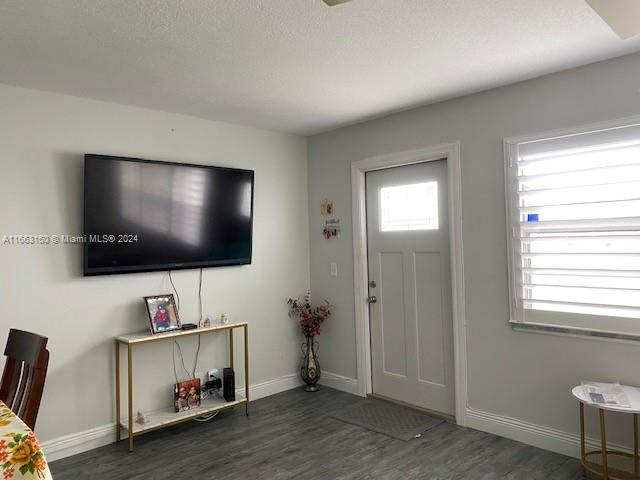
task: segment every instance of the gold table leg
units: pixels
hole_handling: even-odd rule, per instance
[[[583,477],[585,477],[587,473],[585,466],[586,460],[585,430],[584,415],[584,404],[581,402],[579,402],[580,424],[580,441],[582,473]]]
[[[115,345],[115,384],[116,406],[116,440],[118,443],[121,439],[120,418],[120,367],[120,345],[118,340],[116,338]]]
[[[133,452],[133,394],[132,390],[133,386],[132,377],[132,345],[128,343],[128,446],[129,452]]]
[[[603,476],[603,480],[609,480],[607,451],[606,442],[605,421],[604,410],[600,409],[599,408],[600,426],[601,445],[602,455]]]
[[[245,413],[247,417],[249,414],[249,374],[248,351],[248,325],[244,325],[244,356],[245,378]]]
[[[639,448],[638,425],[638,413],[633,413],[634,433],[634,478],[639,478]]]
[[[605,410],[599,408],[600,434],[600,450],[586,451],[586,444],[584,403],[579,400],[580,428],[580,447],[581,469],[583,478],[586,478],[589,472],[593,473],[596,477],[606,480],[625,478],[631,478],[635,480],[640,480],[640,437],[638,425],[639,413],[633,413],[633,431],[634,439],[633,454],[618,450],[607,448],[605,417]],[[615,471],[610,474],[609,469],[609,455],[629,458],[633,460],[633,473],[627,470],[624,477],[617,477]],[[602,468],[601,470],[592,465],[587,465],[587,458],[592,455],[596,455],[601,453],[602,459]]]
[[[229,328],[229,348],[230,368],[233,369],[234,367],[234,341],[233,328]]]

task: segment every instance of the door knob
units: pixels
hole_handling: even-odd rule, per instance
[[[377,301],[377,297],[375,296],[369,296],[368,298],[367,296],[367,301],[369,304],[378,302]]]

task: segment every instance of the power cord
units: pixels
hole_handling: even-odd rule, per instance
[[[179,382],[179,381],[176,368],[175,359],[175,345],[172,344],[172,363],[174,375],[176,383],[176,386]]]
[[[193,374],[192,378],[195,378],[196,374],[197,366],[201,344],[201,335],[198,335],[198,343],[196,352],[194,360],[193,373]]]
[[[202,290],[203,274],[203,270],[204,269],[200,268],[199,273],[199,285],[198,292],[199,312],[199,321],[202,322]]]
[[[192,375],[191,377],[189,372],[186,368],[184,361],[183,353],[182,352],[181,347],[177,340],[174,340],[174,349],[173,349],[175,352],[175,346],[177,346],[181,362],[181,365],[188,378],[195,378],[195,372],[193,376]]]
[[[179,314],[180,306],[180,299],[179,294],[177,290],[173,281],[171,272],[169,269],[168,274],[169,280],[172,287],[176,296],[176,309]]]
[[[172,348],[173,366],[174,376],[178,385],[179,381],[176,368],[175,357],[175,347],[177,345],[182,368],[189,377],[189,372],[186,368],[183,355],[180,344],[174,338],[174,344]],[[199,272],[198,299],[199,317],[199,321],[202,322],[202,291],[203,269],[200,267]],[[198,360],[201,347],[201,335],[198,335],[198,343],[194,360],[194,364],[191,378],[196,378],[196,373]],[[171,272],[169,269],[168,274],[169,280],[176,297],[176,309],[179,314],[180,306],[180,297],[172,278]],[[195,421],[204,422],[208,421],[216,417],[219,412],[216,412],[209,415],[194,418]],[[201,393],[201,400],[207,397]]]
[[[174,345],[172,349],[174,375],[176,379],[176,383],[179,383],[178,377],[175,365],[175,347],[177,345],[182,368],[185,372],[189,378],[195,378],[195,372],[197,368],[197,364],[201,343],[201,339],[199,334],[198,336],[198,345],[195,358],[194,363],[193,371],[191,377],[189,372],[186,368],[184,361],[184,357],[182,352],[181,347],[177,340],[174,339]],[[172,278],[172,273],[169,269],[168,273],[168,277],[176,297],[176,309],[179,314],[180,306],[180,297]],[[201,268],[200,275],[200,286],[201,284],[201,280],[202,270]]]
[[[219,388],[215,387],[210,389],[204,390],[201,391],[201,401],[209,397],[220,397],[220,392]],[[219,412],[215,412],[208,415],[204,415],[199,417],[194,418],[194,420],[201,422],[209,421],[216,416]]]
[[[210,420],[216,417],[220,412],[218,411],[219,412],[215,412],[207,416],[203,416],[194,418],[195,421],[201,422],[205,422]]]
[[[199,315],[199,326],[202,321],[202,294],[203,272],[203,268],[199,268],[199,280],[198,293]],[[195,378],[195,374],[197,367],[198,359],[201,346],[201,335],[198,335],[198,344],[196,352],[194,361],[193,378]]]

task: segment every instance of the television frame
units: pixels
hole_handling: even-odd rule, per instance
[[[115,160],[142,163],[158,164],[170,166],[189,167],[209,169],[221,171],[251,172],[251,203],[250,226],[249,234],[250,236],[248,261],[243,261],[236,259],[205,262],[177,262],[165,264],[161,264],[115,267],[100,267],[88,268],[89,242],[85,241],[83,247],[83,276],[93,276],[117,274],[137,273],[189,269],[251,265],[253,258],[254,209],[255,187],[255,170],[209,165],[153,160],[131,157],[85,153],[83,165],[83,235],[85,240],[89,234],[86,230],[87,219],[86,214],[87,191],[86,182],[87,171],[86,162],[88,157],[99,158],[105,161],[111,161]]]

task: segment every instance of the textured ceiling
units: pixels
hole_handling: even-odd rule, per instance
[[[5,83],[298,133],[309,134],[388,113],[640,50],[640,37],[621,41],[583,0],[357,0],[331,8],[320,0],[0,0],[0,83]]]

